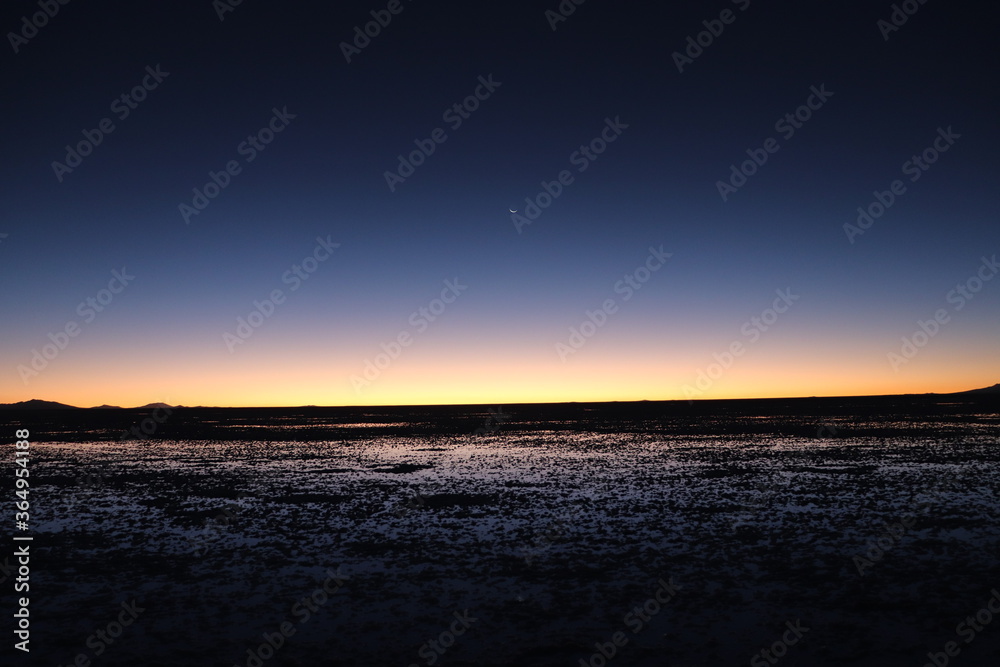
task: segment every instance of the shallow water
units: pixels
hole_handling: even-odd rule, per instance
[[[896,438],[676,435],[638,427],[629,433],[500,428],[486,435],[377,436],[306,442],[279,439],[302,424],[269,429],[272,440],[39,442],[33,446],[32,664],[69,664],[81,653],[101,665],[248,665],[248,653],[288,622],[295,631],[264,665],[578,665],[604,647],[615,665],[747,665],[760,650],[781,639],[789,621],[810,628],[781,659],[781,665],[919,665],[956,636],[955,625],[981,608],[1000,584],[1000,456],[995,425],[950,431],[933,424]],[[1000,617],[962,648],[961,665],[993,664],[1000,655]],[[145,610],[98,656],[89,636],[116,618],[123,602],[134,600]],[[337,571],[337,592],[307,613],[295,603]],[[648,605],[645,617],[629,612],[653,598],[663,580],[679,589],[667,602]]]

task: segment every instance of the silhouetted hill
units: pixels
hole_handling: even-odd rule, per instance
[[[785,401],[800,403],[804,401],[817,401],[821,403],[832,401],[851,401],[875,399],[907,399],[917,396],[932,398],[938,396],[991,396],[1000,395],[1000,383],[989,387],[943,394],[928,392],[924,394],[910,394],[875,396],[816,397],[796,397],[764,399],[695,399],[693,403],[726,405],[734,403],[772,405]],[[0,404],[0,410],[80,410],[78,407],[51,401],[34,399],[16,403]],[[188,409],[181,405],[173,406],[160,402],[155,402],[129,409],[105,404],[88,409],[93,410],[152,410],[157,408],[175,410],[184,409],[207,410],[227,409],[238,410],[240,408],[228,408],[200,406]],[[665,405],[673,403],[680,404],[686,402],[681,400],[665,401],[647,401],[613,401],[592,404],[610,406],[617,404],[626,405]],[[457,407],[474,408],[476,405],[456,405],[454,406],[367,406],[371,408],[383,408],[393,410],[401,410],[425,408],[431,409]],[[541,407],[590,405],[590,403],[569,402],[569,403],[523,404]],[[311,405],[292,408],[273,408],[289,410],[331,409],[339,406],[316,406]],[[265,406],[256,409],[273,409]]]
[[[30,410],[34,409],[41,410],[66,409],[78,410],[82,408],[74,406],[51,401],[45,401],[37,399],[31,399],[31,400],[5,404],[0,404],[0,409],[21,410]],[[168,404],[160,402],[157,402],[131,408],[123,408],[119,406],[104,404],[85,409],[94,410],[122,410],[126,409],[137,410],[146,410],[160,408],[165,408],[172,409],[179,406],[171,406]]]
[[[962,392],[957,392],[963,394],[1000,394],[1000,384],[996,384],[990,387],[966,391]]]
[[[68,405],[56,402],[46,401],[35,399],[9,404],[0,404],[0,409],[13,409],[17,410],[32,409],[41,409],[45,410],[58,409],[80,409],[75,406]]]

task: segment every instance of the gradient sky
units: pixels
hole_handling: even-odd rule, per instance
[[[929,2],[883,38],[892,3],[765,3],[758,0],[648,4],[588,1],[551,28],[558,1],[489,4],[402,2],[388,25],[347,63],[342,47],[386,2],[270,3],[248,0],[222,16],[205,0],[197,2],[64,5],[27,41],[11,37],[38,8],[35,2],[7,2],[2,12],[4,85],[3,217],[0,228],[0,403],[38,398],[74,404],[295,405],[470,403],[847,395],[965,390],[1000,382],[1000,280],[975,283],[997,270],[984,260],[999,254],[996,9]],[[716,185],[770,137],[779,149],[724,202]],[[439,127],[448,138],[391,192],[384,175]],[[179,207],[233,159],[240,170],[204,210],[185,221]],[[873,225],[849,239],[844,227],[898,178],[907,188]],[[115,126],[76,168],[57,177],[53,165],[107,117]],[[530,225],[511,218],[565,169],[574,179]],[[961,136],[914,182],[903,164],[933,145],[941,127]],[[249,163],[238,147],[285,108],[294,117]],[[789,137],[774,124],[808,101],[813,86],[834,93]],[[608,118],[628,125],[583,172],[573,153],[600,136]],[[277,289],[284,301],[240,344],[225,338]],[[490,77],[499,84],[457,128],[444,114]],[[647,263],[651,247],[672,255],[627,300],[623,280]],[[340,246],[298,285],[287,273],[317,249],[317,237]],[[673,55],[707,27],[724,28],[680,73]],[[124,119],[121,98],[158,67],[167,74]],[[570,333],[611,299],[614,313],[576,349]],[[134,276],[119,294],[101,293],[121,269]],[[932,331],[908,357],[903,348],[922,322]],[[401,335],[409,342],[395,359],[377,356]],[[777,289],[798,297],[773,318]],[[449,304],[433,302],[455,280],[462,286]],[[85,301],[103,297],[111,302],[91,313]],[[951,292],[971,279],[972,299]]]

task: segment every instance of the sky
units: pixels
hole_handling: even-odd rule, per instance
[[[766,3],[755,0],[662,3],[540,2],[486,4],[409,2],[275,3],[260,2],[90,3],[6,2],[1,14],[4,135],[0,237],[0,403],[38,398],[78,405],[389,405],[864,395],[960,391],[1000,383],[1000,271],[996,8],[939,2]]]

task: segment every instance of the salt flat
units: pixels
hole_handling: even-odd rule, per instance
[[[332,665],[600,665],[608,653],[614,665],[721,665],[752,664],[813,665],[921,665],[952,640],[961,646],[955,665],[992,665],[1000,655],[1000,618],[966,642],[955,626],[982,608],[1000,583],[1000,452],[995,421],[901,423],[893,438],[852,434],[849,427],[814,428],[812,418],[798,418],[803,435],[788,435],[767,416],[712,435],[676,434],[641,422],[615,431],[511,422],[484,434],[358,435],[314,441],[284,439],[297,425],[261,431],[273,440],[88,440],[39,442],[31,469],[36,503],[32,613],[36,652],[54,664],[70,664],[79,653],[101,665],[257,665]],[[133,599],[143,610],[111,645],[89,639]]]

